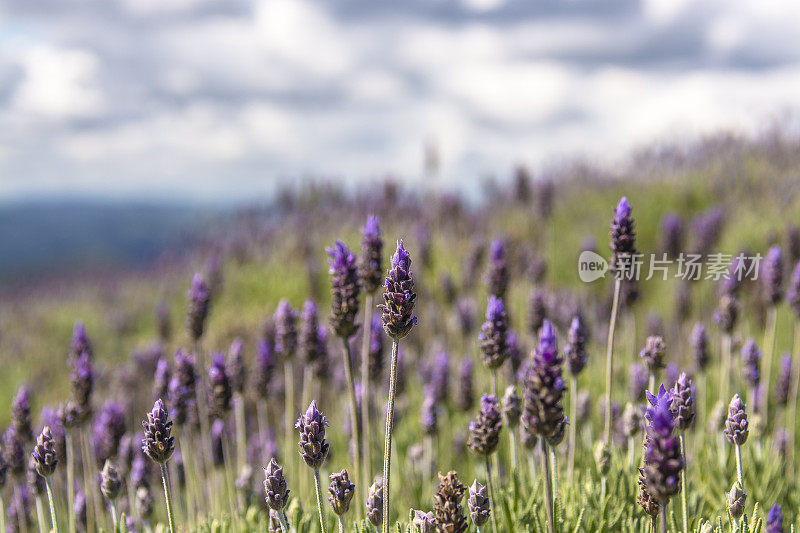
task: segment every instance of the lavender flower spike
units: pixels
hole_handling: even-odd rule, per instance
[[[436,520],[432,511],[427,513],[415,509],[412,524],[418,528],[419,533],[434,533],[436,530]]]
[[[92,345],[85,326],[82,322],[76,322],[74,326],[70,346],[70,357],[76,357],[84,353],[88,354],[89,358],[93,357],[93,352]]]
[[[209,386],[209,406],[213,415],[221,419],[230,411],[233,392],[231,381],[226,368],[224,354],[217,353],[212,355],[213,359],[208,372]]]
[[[783,520],[783,515],[781,506],[777,504],[773,504],[768,513],[766,521],[765,533],[784,533]]]
[[[470,517],[477,528],[481,528],[489,519],[491,510],[488,496],[486,491],[486,487],[479,483],[476,479],[469,488],[468,506],[470,513]]]
[[[684,465],[680,450],[680,444],[675,432],[676,425],[675,416],[671,409],[673,393],[666,391],[662,384],[656,397],[647,392],[648,400],[651,405],[645,415],[648,422],[646,433],[644,460],[645,480],[648,493],[663,506],[672,497],[680,491],[681,481],[681,475]]]
[[[31,391],[26,385],[19,388],[11,406],[11,421],[20,437],[26,442],[32,441],[34,437],[32,425],[30,403],[31,405]]]
[[[697,323],[694,327],[691,334],[690,343],[692,347],[695,364],[698,371],[703,372],[707,367],[709,359],[709,342],[706,330],[703,324]]]
[[[306,413],[300,416],[297,421],[295,427],[300,432],[299,451],[300,455],[309,467],[316,469],[320,468],[327,457],[329,449],[329,445],[325,436],[325,429],[328,425],[327,420],[317,408],[316,402],[312,401]]]
[[[501,299],[505,298],[509,280],[508,270],[506,262],[505,244],[503,240],[495,239],[490,246],[489,259],[490,259],[486,276],[486,282],[489,290],[489,294]]]
[[[754,339],[748,338],[741,351],[743,378],[750,387],[754,388],[758,386],[761,379],[760,366],[760,362],[762,358],[762,354],[756,345]]]
[[[639,356],[645,363],[651,374],[655,374],[656,372],[664,367],[665,344],[661,336],[651,336],[646,339],[645,347],[641,351]]]
[[[588,334],[586,329],[580,316],[577,315],[573,317],[567,338],[567,342],[564,351],[566,361],[566,365],[570,373],[575,376],[581,373],[588,361],[586,350],[586,343]]]
[[[283,470],[276,462],[273,457],[264,471],[265,477],[264,485],[266,497],[266,502],[269,508],[281,513],[288,503],[290,490],[288,488],[283,474]]]
[[[355,255],[341,241],[337,240],[334,246],[326,249],[329,256],[329,271],[331,275],[332,295],[330,324],[337,336],[343,339],[348,339],[354,335],[358,328],[355,320],[359,310],[359,300],[360,288]]]
[[[36,445],[32,454],[36,466],[36,470],[41,476],[46,478],[53,474],[58,461],[56,457],[54,440],[49,426],[45,426],[37,439]]]
[[[494,370],[500,367],[508,356],[507,334],[508,326],[508,320],[504,303],[502,299],[492,295],[489,299],[486,314],[486,321],[483,325],[479,337],[484,364],[488,368]]]
[[[350,481],[347,469],[340,472],[336,472],[330,475],[331,483],[329,489],[329,495],[328,499],[335,514],[340,517],[349,510],[349,506],[355,492],[355,485]]]
[[[205,324],[208,315],[211,296],[210,290],[201,273],[195,273],[190,288],[186,294],[188,301],[188,305],[186,319],[186,327],[192,339],[196,341],[204,334]]]
[[[101,472],[101,483],[100,487],[103,494],[109,501],[114,502],[120,494],[122,483],[116,469],[110,460],[107,460]]]
[[[694,384],[691,379],[687,377],[686,373],[681,373],[673,389],[673,400],[672,409],[675,415],[677,426],[680,431],[684,431],[690,427],[694,419],[695,415]]]
[[[614,217],[611,224],[610,243],[612,254],[610,269],[614,271],[618,269],[628,261],[632,255],[636,253],[635,241],[634,222],[631,216],[632,210],[631,206],[626,197],[622,197],[615,210]]]
[[[781,250],[778,246],[772,246],[765,257],[761,272],[764,292],[764,297],[768,305],[773,306],[778,304],[782,297],[783,271],[783,262]]]
[[[499,435],[502,428],[502,419],[497,398],[492,395],[484,394],[481,399],[481,410],[476,421],[471,422],[469,427],[470,435],[468,445],[471,450],[478,455],[488,456],[496,450],[499,442]]]
[[[795,316],[800,316],[800,260],[795,266],[789,284],[786,297],[787,301],[791,307],[795,314]]]
[[[366,293],[373,293],[381,286],[382,270],[382,260],[381,260],[383,245],[380,228],[380,220],[377,216],[369,215],[362,232],[361,251],[361,260],[358,267],[358,272],[363,288]]]
[[[439,474],[440,483],[434,498],[433,512],[436,519],[437,531],[445,531],[455,533],[464,533],[468,530],[468,525],[462,509],[461,503],[464,493],[468,489],[464,485],[460,483],[457,472],[451,470],[445,475]]]
[[[366,505],[367,517],[370,522],[377,527],[379,527],[382,521],[383,501],[383,487],[381,481],[375,481],[369,489]]]
[[[749,433],[749,425],[747,417],[745,404],[741,399],[737,393],[732,399],[729,405],[728,416],[725,423],[724,433],[731,444],[738,446],[744,445],[747,440]]]
[[[275,351],[281,355],[284,360],[289,360],[294,356],[297,349],[298,339],[296,324],[297,317],[296,313],[287,300],[281,300],[278,305],[274,314],[275,332]]]
[[[169,418],[167,411],[164,408],[162,400],[158,399],[154,404],[153,408],[147,415],[147,419],[142,422],[144,430],[144,438],[142,442],[142,451],[151,459],[157,463],[162,464],[167,462],[173,454],[175,447],[175,440],[171,433],[173,423]]]
[[[405,337],[417,322],[417,318],[413,314],[416,298],[414,290],[414,281],[411,269],[411,258],[409,253],[404,247],[401,239],[397,244],[397,249],[391,260],[391,267],[388,272],[385,283],[384,304],[378,306],[382,311],[382,319],[385,331],[392,339],[399,339]]]
[[[546,320],[543,325],[540,333],[538,346],[533,354],[533,363],[525,378],[524,387],[525,411],[523,416],[526,421],[531,424],[537,434],[545,438],[549,446],[554,446],[562,441],[567,422],[562,405],[562,397],[566,387],[562,377],[562,366],[563,359],[558,355],[557,340],[555,330],[551,323]]]

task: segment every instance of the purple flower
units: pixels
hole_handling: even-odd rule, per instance
[[[330,475],[331,483],[329,489],[329,495],[328,499],[335,514],[341,516],[349,510],[349,505],[355,493],[355,485],[351,482],[347,471],[343,469],[341,472],[337,472]]]
[[[383,375],[384,355],[384,347],[381,317],[377,314],[373,314],[370,328],[370,339],[368,359],[369,380],[375,382],[380,382]]]
[[[456,302],[455,306],[456,314],[462,335],[465,337],[469,336],[473,331],[475,327],[475,306],[473,300],[467,297],[462,297]]]
[[[411,269],[411,258],[409,253],[404,247],[401,239],[397,245],[397,249],[391,260],[391,266],[387,273],[385,283],[384,304],[378,305],[382,312],[382,322],[387,335],[395,339],[399,339],[405,337],[417,322],[417,318],[413,314],[416,298],[414,290],[414,281]]]
[[[422,403],[420,416],[423,433],[427,435],[434,436],[438,433],[438,414],[437,410],[438,408],[433,387],[427,386],[425,390],[424,398]]]
[[[91,412],[91,398],[94,387],[94,372],[92,366],[92,361],[89,353],[84,351],[78,356],[72,359],[72,370],[69,377],[71,386],[73,402],[76,409],[77,423],[80,424],[86,420]]]
[[[102,408],[94,420],[93,429],[93,435],[94,451],[98,466],[103,464],[106,460],[116,457],[118,453],[120,441],[125,433],[125,427],[126,413],[121,403],[112,401],[108,401]]]
[[[229,412],[231,407],[232,392],[231,382],[225,364],[225,354],[217,353],[212,355],[212,363],[208,371],[209,387],[209,406],[213,415],[221,419]]]
[[[265,478],[264,485],[266,496],[266,502],[269,508],[276,511],[282,511],[288,503],[290,490],[289,490],[283,474],[283,470],[276,462],[273,457],[264,471]]]
[[[355,321],[359,310],[359,302],[360,286],[355,255],[341,241],[336,240],[334,246],[326,250],[330,258],[328,262],[331,276],[332,296],[330,325],[338,337],[347,340],[356,333],[358,326]]]
[[[419,510],[415,510],[413,519],[412,520],[412,524],[417,527],[420,533],[434,533],[436,530],[436,520],[432,511],[427,513]]]
[[[488,368],[493,369],[500,368],[508,355],[507,339],[508,321],[504,303],[502,299],[492,295],[489,299],[486,314],[486,321],[483,325],[479,337],[484,364]]]
[[[615,272],[620,266],[621,258],[623,266],[626,261],[630,261],[631,256],[636,253],[635,240],[634,221],[631,215],[632,209],[626,197],[622,197],[615,210],[610,232],[610,247],[612,251],[612,255],[610,269]]]
[[[508,359],[510,363],[510,369],[512,378],[517,375],[522,365],[524,357],[523,351],[519,345],[518,337],[515,331],[509,330],[507,334],[507,343]]]
[[[244,344],[241,338],[237,337],[232,343],[229,351],[228,362],[228,366],[230,370],[230,381],[233,391],[241,394],[244,391],[245,381],[247,373],[245,365],[243,352]]]
[[[764,260],[761,270],[761,276],[766,303],[773,306],[778,304],[782,297],[783,271],[783,266],[781,249],[777,246],[772,246],[769,250]]]
[[[782,357],[777,380],[775,384],[774,397],[777,404],[785,406],[788,402],[792,378],[792,358],[789,353],[785,353]]]
[[[741,350],[743,376],[748,385],[754,388],[759,385],[761,376],[760,371],[760,362],[763,355],[756,345],[754,339],[748,338]]]
[[[534,289],[529,293],[527,312],[527,324],[529,332],[534,336],[538,335],[540,329],[544,321],[547,317],[547,304],[546,299],[547,295],[543,289]]]
[[[186,327],[192,339],[196,342],[203,335],[206,321],[208,315],[211,296],[210,290],[201,273],[195,273],[189,289],[186,294],[188,301],[188,305],[186,319]]]
[[[445,402],[449,399],[450,365],[450,356],[446,351],[441,351],[437,353],[430,375],[430,385],[433,399],[438,403]]]
[[[587,332],[579,315],[573,317],[567,338],[567,342],[564,350],[567,368],[571,374],[575,376],[579,375],[584,368],[588,361],[586,350]]]
[[[254,385],[258,396],[262,399],[266,399],[268,395],[270,384],[273,378],[276,362],[272,343],[269,340],[263,339],[258,343],[256,353],[255,376]]]
[[[647,397],[650,404],[645,415],[647,421],[644,458],[644,474],[647,491],[653,499],[663,504],[680,491],[681,475],[684,465],[680,450],[679,440],[675,433],[676,422],[675,415],[671,409],[673,401],[673,394],[661,385],[657,397],[647,392]]]
[[[48,477],[54,473],[58,460],[56,457],[54,440],[49,426],[45,426],[37,439],[36,445],[32,454],[32,457],[35,463],[36,471],[43,477]]]
[[[796,316],[800,316],[800,261],[798,261],[794,269],[789,283],[789,287],[787,291],[787,301],[792,308]]]
[[[718,324],[720,328],[724,333],[729,334],[733,331],[737,321],[739,308],[737,300],[733,293],[726,293],[721,296],[717,308],[714,313],[713,318],[714,322]]]
[[[646,339],[645,347],[641,351],[639,356],[645,363],[650,373],[654,373],[663,368],[664,366],[665,344],[663,340],[660,336],[651,336]]]
[[[744,513],[747,496],[738,480],[734,482],[734,483],[730,491],[726,495],[727,504],[728,510],[732,517],[738,521]]]
[[[295,427],[300,433],[299,450],[300,455],[309,467],[319,469],[325,461],[327,457],[329,449],[329,445],[325,437],[326,427],[328,424],[325,418],[317,408],[315,401],[312,401],[306,413],[301,415],[296,422]]]
[[[508,285],[509,277],[506,259],[505,244],[502,240],[496,239],[490,244],[489,259],[490,259],[486,276],[486,282],[489,290],[489,294],[504,300]]]
[[[76,322],[73,329],[73,332],[70,344],[70,357],[77,357],[85,352],[91,358],[93,354],[92,344],[87,332],[85,325],[81,322]]]
[[[729,405],[728,414],[725,424],[724,434],[732,445],[743,446],[747,440],[749,433],[749,425],[747,417],[745,404],[737,393],[732,399]]]
[[[533,432],[545,438],[550,446],[555,446],[563,439],[565,428],[568,422],[564,414],[562,403],[563,393],[566,389],[562,376],[562,364],[563,360],[558,354],[557,340],[555,329],[549,321],[545,320],[540,332],[538,345],[533,354],[533,361],[524,382],[524,392],[525,408],[522,420],[523,425],[529,425]]]
[[[147,419],[142,422],[144,430],[144,437],[142,440],[142,451],[148,455],[152,460],[160,464],[166,463],[172,455],[174,450],[174,437],[171,436],[171,429],[173,424],[163,406],[163,402],[159,399],[155,403],[152,410],[147,415]]]
[[[708,336],[705,328],[703,324],[697,323],[694,327],[691,334],[690,343],[693,349],[693,354],[696,367],[698,371],[703,372],[707,366],[709,359]]]
[[[179,349],[174,357],[175,371],[169,385],[168,399],[170,414],[175,423],[180,426],[188,422],[192,423],[196,422],[196,398],[195,394],[197,377],[194,356],[186,353]]]
[[[312,300],[307,300],[304,305],[300,318],[300,324],[298,342],[299,355],[305,364],[313,367],[318,363],[323,351],[320,345],[320,340],[318,334],[319,325],[317,304]]]
[[[34,437],[33,432],[30,410],[31,398],[31,393],[29,387],[23,386],[18,389],[17,394],[14,399],[11,406],[11,422],[15,427],[18,435],[26,442],[32,441]]]
[[[484,394],[481,399],[481,409],[476,421],[470,422],[469,428],[470,434],[468,444],[469,448],[475,453],[479,455],[489,455],[495,451],[499,442],[499,435],[502,428],[502,420],[499,408],[499,402],[495,396]]]
[[[169,383],[171,379],[171,370],[168,362],[165,358],[160,358],[157,363],[154,375],[154,386],[153,393],[154,399],[163,398],[167,398],[169,390]]]
[[[777,504],[773,504],[768,513],[766,523],[765,533],[784,533],[783,522],[783,515],[781,506]]]
[[[456,397],[456,405],[459,410],[464,411],[469,411],[472,407],[474,402],[473,383],[473,363],[469,357],[465,356],[462,360],[459,372],[459,384],[458,393]]]
[[[296,325],[297,316],[296,313],[289,303],[285,299],[280,301],[274,314],[275,332],[275,342],[274,347],[275,351],[285,359],[291,359],[296,352],[298,340]]]
[[[681,373],[672,390],[673,396],[673,401],[672,408],[675,414],[676,423],[679,430],[683,431],[689,428],[694,420],[695,414],[694,384],[691,379],[687,377],[686,373]]]
[[[380,230],[380,220],[377,216],[369,215],[362,231],[361,250],[361,259],[358,270],[360,279],[365,292],[372,293],[380,287],[382,275],[382,257],[383,243]]]
[[[719,237],[722,225],[724,211],[719,207],[712,207],[705,212],[698,215],[694,218],[692,226],[692,231],[695,241],[694,252],[703,255],[708,254],[716,243]]]
[[[675,213],[668,213],[661,218],[661,250],[670,257],[676,257],[682,252],[683,236],[683,223],[679,215]]]

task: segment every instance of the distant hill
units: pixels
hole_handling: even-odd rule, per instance
[[[187,242],[205,218],[205,212],[198,207],[170,205],[118,203],[105,203],[81,200],[48,200],[0,204],[0,287],[24,285],[52,275],[68,275],[87,270],[91,272],[120,268],[130,269],[151,263],[169,246]]]

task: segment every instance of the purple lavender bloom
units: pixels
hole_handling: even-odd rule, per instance
[[[297,315],[295,311],[287,301],[284,299],[280,301],[274,314],[275,332],[275,339],[274,350],[284,359],[292,359],[297,350],[298,338],[296,325]]]
[[[670,257],[676,257],[682,252],[683,238],[683,223],[679,215],[675,213],[668,213],[661,218],[661,250]]]
[[[475,325],[475,306],[473,300],[467,297],[462,297],[456,302],[455,306],[456,314],[462,335],[467,338],[474,331]]]
[[[217,418],[214,421],[210,429],[211,445],[211,456],[214,467],[219,468],[224,467],[224,450],[225,442],[228,437],[225,430],[225,424],[221,419]]]
[[[242,339],[237,337],[232,343],[229,351],[228,366],[230,369],[230,381],[233,391],[237,393],[242,394],[244,390],[246,377],[247,373],[245,364],[243,351],[244,345]]]
[[[459,386],[458,393],[456,397],[456,407],[462,411],[469,411],[472,407],[474,403],[473,380],[473,363],[469,357],[465,356],[462,360],[459,372]]]
[[[92,345],[85,326],[82,322],[76,322],[73,329],[73,332],[70,344],[70,357],[77,357],[84,353],[88,354],[89,358],[93,357],[93,352]]]
[[[179,349],[174,356],[175,372],[169,384],[169,390],[167,395],[170,414],[176,425],[180,426],[189,423],[197,422],[196,403],[196,385],[197,377],[194,356],[186,353]]]
[[[492,395],[484,394],[481,399],[481,410],[478,416],[477,420],[470,422],[469,429],[470,433],[468,445],[471,450],[478,455],[489,455],[495,451],[499,442],[499,437],[502,427],[502,419],[498,401],[496,397]]]
[[[329,445],[325,437],[327,422],[322,413],[317,409],[316,401],[312,401],[306,413],[301,415],[296,422],[295,427],[300,433],[299,450],[300,455],[309,467],[319,469],[326,460],[329,450]]]
[[[486,322],[483,324],[479,338],[481,342],[481,350],[485,366],[490,369],[496,369],[500,367],[508,356],[507,341],[508,320],[504,303],[502,299],[492,295],[489,299],[486,314]]]
[[[420,417],[423,433],[430,436],[435,436],[438,432],[438,416],[437,407],[438,407],[433,387],[429,386],[425,388],[425,394],[422,404]]]
[[[265,478],[264,485],[266,497],[266,502],[269,508],[276,511],[282,511],[288,503],[290,490],[287,488],[287,484],[283,474],[283,470],[277,463],[273,457],[264,471]]]
[[[156,368],[154,375],[154,382],[153,395],[155,399],[160,398],[167,398],[169,390],[169,383],[171,379],[171,371],[169,363],[166,359],[162,358],[157,361]]]
[[[432,392],[433,399],[438,403],[447,402],[449,397],[450,367],[450,357],[447,352],[441,351],[436,356],[430,375],[430,385]]]
[[[320,352],[320,355],[315,366],[313,368],[316,376],[321,380],[325,380],[329,373],[329,369],[331,366],[335,366],[335,362],[331,360],[331,355],[328,350],[328,333],[326,327],[322,325],[320,325],[317,331],[317,340]],[[341,369],[336,365],[337,370]]]
[[[188,301],[186,320],[186,327],[191,337],[195,342],[201,338],[204,332],[205,324],[209,310],[211,295],[210,290],[201,273],[195,273],[189,289],[186,294]]]
[[[509,329],[507,336],[507,346],[508,358],[510,365],[510,369],[512,377],[516,375],[522,365],[524,357],[523,352],[519,345],[518,337],[515,331]]]
[[[567,342],[564,350],[567,368],[572,375],[576,376],[580,374],[586,365],[588,361],[586,350],[587,331],[579,314],[573,317],[567,338]]]
[[[610,268],[613,271],[618,270],[621,258],[623,265],[636,252],[635,241],[634,221],[631,216],[632,210],[631,206],[626,197],[620,198],[620,200],[614,212],[614,217],[611,224],[610,237],[610,246],[612,253]]]
[[[410,254],[404,247],[401,239],[398,243],[396,251],[391,260],[391,267],[387,273],[385,283],[384,304],[378,305],[382,312],[382,320],[384,328],[387,334],[394,339],[399,339],[405,337],[417,322],[417,318],[413,314],[416,298],[414,290],[414,281],[411,269],[411,259]]]
[[[106,498],[110,501],[116,500],[120,493],[122,484],[116,469],[110,460],[106,460],[103,468],[101,472],[101,481],[100,485],[101,491]]]
[[[209,406],[213,415],[221,419],[230,411],[233,391],[231,385],[231,381],[226,368],[224,354],[220,353],[212,354],[212,364],[208,371],[209,387]]]
[[[375,382],[380,382],[383,376],[384,362],[384,347],[381,317],[377,314],[373,314],[370,329],[370,339],[368,359],[368,368],[370,381]]]
[[[258,395],[262,399],[267,399],[276,364],[276,357],[275,357],[272,343],[269,340],[263,339],[257,344],[254,386]]]
[[[32,454],[36,469],[40,476],[47,478],[54,473],[58,460],[56,456],[54,440],[49,426],[45,426],[37,439],[36,445]]]
[[[31,392],[28,387],[24,386],[19,388],[17,394],[14,399],[11,406],[11,421],[16,430],[18,435],[22,438],[24,442],[32,442],[34,437],[30,412],[31,396]]]
[[[373,293],[381,286],[382,272],[382,257],[383,243],[380,230],[380,220],[377,216],[369,215],[366,223],[362,231],[361,250],[361,259],[358,269],[360,279],[365,292],[369,293]]]
[[[119,402],[109,401],[101,409],[94,421],[93,428],[93,434],[94,451],[98,466],[102,465],[107,460],[117,456],[119,448],[120,441],[125,433],[125,422],[126,416],[124,408]]]
[[[714,322],[718,324],[721,330],[725,333],[730,334],[733,330],[737,322],[739,308],[737,300],[733,293],[724,293],[720,299],[717,308],[714,313],[713,318]]]
[[[40,417],[43,425],[50,427],[51,433],[54,443],[56,452],[56,456],[59,460],[63,460],[66,454],[65,450],[66,446],[65,439],[65,429],[58,409],[46,406],[41,410]]]
[[[91,412],[91,398],[94,387],[94,372],[92,366],[92,361],[88,352],[82,352],[80,355],[72,359],[72,370],[69,376],[74,404],[77,410],[78,423],[80,424],[86,420]]]
[[[648,373],[645,367],[637,363],[633,363],[630,367],[630,371],[628,385],[629,398],[634,403],[641,402],[645,397],[645,392],[647,388],[649,379]]]
[[[506,260],[505,243],[501,239],[496,239],[490,244],[489,259],[490,259],[486,275],[486,282],[489,290],[489,294],[504,300],[507,289],[509,280],[508,268]]]
[[[764,296],[767,304],[773,306],[778,304],[782,298],[783,270],[783,263],[781,249],[777,246],[772,246],[769,250],[765,258],[761,271],[761,277],[763,284]]]
[[[708,254],[716,243],[720,235],[724,214],[721,207],[712,207],[705,212],[698,215],[694,218],[692,226],[692,233],[695,238],[694,252],[703,255]]]
[[[312,300],[307,300],[304,305],[300,318],[300,325],[298,341],[298,348],[300,357],[305,364],[315,368],[322,354],[318,332],[319,328],[318,311],[316,303]]]
[[[533,362],[524,382],[524,391],[525,409],[522,423],[531,426],[534,432],[546,439],[549,445],[554,446],[561,442],[563,438],[567,422],[562,404],[562,396],[566,389],[562,376],[562,366],[563,360],[558,354],[557,339],[555,329],[549,321],[545,320],[540,332],[538,345],[533,354]]]
[[[681,373],[672,390],[673,398],[672,408],[675,414],[675,418],[678,430],[684,431],[689,428],[694,420],[695,414],[694,383],[685,373]]]
[[[434,533],[436,530],[436,520],[432,511],[427,513],[419,510],[415,510],[413,519],[412,521],[413,525],[417,527],[420,533]]]
[[[644,458],[644,474],[647,491],[656,501],[664,504],[680,490],[681,475],[684,465],[680,450],[680,444],[675,432],[676,423],[675,415],[671,409],[673,401],[673,394],[665,389],[662,384],[657,396],[647,393],[647,397],[650,404],[645,415],[647,422]]]
[[[341,516],[347,512],[351,501],[355,493],[355,485],[350,481],[348,473],[345,469],[340,472],[336,472],[330,475],[331,483],[328,490],[330,495],[328,499],[334,512],[337,516]]]
[[[748,338],[741,351],[743,376],[745,380],[750,387],[758,387],[761,378],[760,367],[760,362],[762,357],[762,353],[758,348],[753,338]]]
[[[777,504],[773,504],[768,513],[766,523],[765,533],[784,533],[783,522],[783,515],[781,506]]]
[[[744,445],[747,440],[749,433],[749,425],[746,412],[746,406],[737,393],[732,399],[729,405],[728,416],[725,422],[725,426],[724,433],[731,444],[740,446]]]
[[[786,295],[787,301],[792,308],[796,316],[800,316],[800,260],[796,265],[794,269],[789,283],[789,287]]]
[[[645,363],[648,369],[652,374],[665,367],[664,366],[665,344],[663,340],[660,336],[651,336],[646,339],[645,347],[641,351],[639,356]]]
[[[782,357],[777,380],[775,385],[774,396],[776,403],[780,405],[785,406],[788,402],[792,378],[792,358],[790,354],[786,353]]]
[[[341,241],[336,240],[334,246],[326,250],[330,258],[328,262],[331,276],[332,307],[330,321],[330,325],[338,337],[347,340],[355,334],[359,326],[355,323],[359,308],[359,300],[360,286],[355,255]]]
[[[142,422],[144,430],[144,437],[142,441],[142,451],[148,455],[152,460],[160,464],[166,463],[170,458],[174,450],[174,437],[171,436],[171,429],[173,424],[163,406],[163,402],[160,399],[155,402],[153,409],[147,415],[147,419]]]
[[[696,368],[699,372],[703,372],[707,367],[709,359],[708,336],[705,328],[703,324],[697,323],[694,327],[691,334],[690,343],[693,349],[693,354]]]
[[[539,289],[535,289],[530,292],[528,300],[527,319],[527,324],[529,332],[534,336],[538,335],[540,329],[544,321],[547,317],[547,309],[546,294],[544,290]]]

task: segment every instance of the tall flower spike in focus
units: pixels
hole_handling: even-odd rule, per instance
[[[164,409],[162,399],[157,399],[151,411],[147,413],[147,419],[141,422],[144,429],[144,438],[142,442],[142,451],[155,462],[161,464],[165,463],[169,460],[173,453],[175,448],[175,441],[171,433],[173,423],[169,418],[168,412]]]
[[[434,498],[433,512],[436,520],[436,528],[438,532],[458,533],[462,533],[468,530],[468,524],[463,512],[461,501],[467,489],[459,480],[458,475],[454,470],[445,475],[439,474],[440,483]]]
[[[300,455],[309,467],[319,469],[324,463],[329,450],[329,446],[325,435],[328,424],[326,419],[317,408],[316,401],[312,401],[307,411],[298,418],[295,427],[300,432],[299,451]]]
[[[477,419],[469,424],[470,435],[468,445],[475,454],[483,456],[489,455],[495,451],[499,442],[499,437],[502,427],[502,420],[498,400],[492,395],[484,394],[481,399],[481,409]]]
[[[496,239],[491,242],[489,253],[489,262],[486,277],[486,282],[489,290],[489,294],[501,299],[505,298],[509,280],[508,267],[507,268],[505,245],[504,240]]]
[[[359,302],[360,286],[355,255],[340,240],[336,240],[334,246],[326,249],[328,256],[329,271],[331,275],[332,295],[330,324],[337,336],[343,339],[348,339],[354,335],[358,328],[355,321],[359,310]]]
[[[691,379],[687,377],[686,373],[681,373],[673,389],[673,401],[672,408],[675,414],[677,426],[680,431],[685,431],[692,425],[695,415],[694,384]]]
[[[269,508],[278,512],[282,511],[288,503],[290,490],[288,488],[283,474],[283,470],[276,462],[274,458],[271,458],[269,463],[264,470],[265,479],[264,486],[266,497],[266,502]]]
[[[186,319],[186,328],[192,338],[195,342],[202,337],[205,327],[205,323],[208,315],[211,296],[210,290],[201,273],[195,273],[192,280],[191,285],[186,294],[188,301],[188,305]]]
[[[45,426],[37,439],[32,456],[35,462],[37,472],[42,476],[46,478],[53,474],[58,461],[56,457],[55,446],[51,430],[49,426]]]
[[[479,336],[483,361],[486,367],[493,370],[499,368],[508,356],[507,336],[508,328],[508,318],[506,312],[504,303],[502,299],[492,295],[489,299],[486,314],[486,321],[483,325]]]
[[[730,443],[737,446],[741,446],[746,443],[749,433],[749,425],[747,417],[745,404],[741,399],[737,393],[732,399],[729,405],[728,414],[725,424],[724,433]]]
[[[382,258],[383,242],[381,237],[379,216],[369,215],[362,232],[361,249],[361,256],[358,268],[358,272],[363,288],[366,293],[372,293],[380,287],[383,273],[382,266]]]
[[[562,376],[562,364],[563,360],[558,354],[557,340],[555,330],[551,323],[546,320],[543,325],[539,337],[539,342],[533,354],[533,362],[525,378],[524,387],[524,394],[525,406],[524,416],[526,420],[530,421],[536,433],[544,438],[550,446],[555,446],[562,441],[567,422],[562,405],[562,396],[566,389]]]
[[[401,239],[397,244],[397,249],[391,260],[391,267],[388,272],[385,282],[384,304],[378,305],[382,312],[382,318],[384,329],[389,337],[396,339],[400,339],[406,336],[417,322],[417,318],[413,314],[416,298],[414,290],[414,281],[411,269],[411,258],[409,253],[404,247]]]
[[[647,392],[648,402],[650,403],[645,416],[647,420],[644,460],[645,479],[647,491],[662,507],[680,490],[681,482],[681,472],[685,466],[681,455],[679,439],[675,432],[676,426],[675,415],[671,409],[673,398],[672,392],[667,390],[661,385],[657,397]]]

